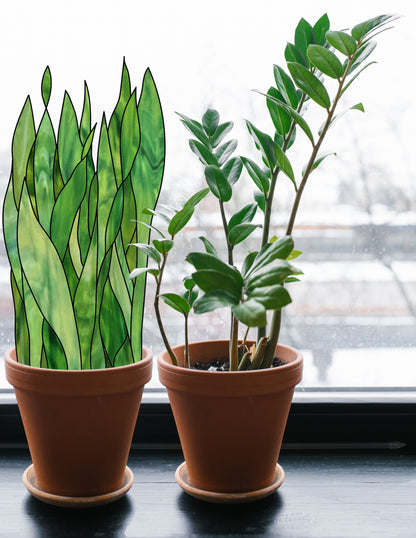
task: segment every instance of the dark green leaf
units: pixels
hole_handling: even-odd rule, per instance
[[[289,70],[297,86],[319,105],[329,110],[331,103],[328,93],[324,85],[316,76],[303,66],[297,63],[288,63]]]
[[[237,140],[234,140],[234,139],[227,142],[221,146],[215,151],[215,157],[220,167],[221,166],[227,161],[227,160],[235,150],[238,144]]]
[[[243,276],[247,274],[251,267],[258,253],[254,251],[248,254],[244,260],[241,271]]]
[[[263,172],[257,164],[249,159],[241,156],[241,160],[250,176],[253,180],[256,185],[262,193],[267,195],[269,188],[269,179],[264,171]]]
[[[298,97],[296,89],[294,84],[292,80],[288,74],[280,67],[278,65],[274,65],[274,76],[277,88],[283,97],[284,101],[288,104],[293,108],[296,109],[298,105]]]
[[[262,304],[267,310],[278,310],[291,303],[291,298],[287,290],[281,285],[273,285],[275,286],[270,286],[253,289],[248,298],[254,298],[258,302]]]
[[[259,269],[264,267],[272,262],[277,259],[286,260],[292,251],[294,246],[293,239],[289,236],[284,236],[284,237],[275,241],[266,244],[260,251],[257,255],[253,265],[252,265],[250,270],[250,274]]]
[[[293,170],[290,162],[287,156],[277,144],[275,144],[275,151],[277,163],[282,172],[289,177],[294,185],[296,190],[297,188],[296,182]]]
[[[263,193],[259,192],[255,192],[254,195],[254,199],[261,210],[261,211],[265,212],[265,208],[266,204],[265,196]]]
[[[173,241],[169,239],[159,240],[154,239],[152,242],[157,251],[161,253],[163,255],[167,254],[173,247],[174,246],[174,242]]]
[[[45,107],[47,107],[50,99],[52,83],[51,75],[50,71],[49,66],[47,66],[43,74],[41,87],[42,99],[44,103]]]
[[[233,227],[230,231],[228,236],[228,240],[230,245],[234,246],[240,243],[248,237],[256,229],[262,226],[256,225],[243,223],[244,224],[238,224]]]
[[[186,261],[192,264],[198,271],[207,269],[208,270],[213,270],[230,277],[240,289],[243,284],[243,278],[236,268],[225,263],[216,256],[212,254],[199,252],[192,252],[187,255]],[[221,280],[216,284],[221,288]]]
[[[193,120],[184,115],[177,112],[178,115],[181,119],[183,124],[192,134],[198,138],[198,140],[208,147],[211,145],[206,134],[201,124],[195,120]]]
[[[210,189],[206,188],[199,191],[193,195],[185,202],[184,207],[189,206],[194,207],[203,200],[210,191]]]
[[[246,284],[246,291],[249,296],[254,289],[261,287],[279,284],[283,283],[286,278],[298,272],[290,263],[285,260],[278,259],[260,269],[250,270],[251,276],[248,277]]]
[[[161,262],[161,258],[160,254],[157,249],[147,244],[139,243],[133,243],[132,245],[138,248],[148,256],[156,262],[159,263]]]
[[[256,147],[261,151],[264,161],[270,170],[273,170],[276,165],[276,161],[275,144],[271,137],[265,133],[256,128],[252,123],[246,120],[246,124],[249,132],[253,138],[255,142]]]
[[[228,133],[232,130],[233,126],[233,122],[225,122],[227,123],[220,124],[217,128],[214,134],[210,140],[211,141],[209,141],[213,148],[217,147],[218,145]]]
[[[194,306],[194,310],[196,314],[200,314],[212,311],[219,308],[227,307],[232,306],[238,304],[238,300],[232,295],[224,291],[217,290],[219,291],[214,291],[205,293],[201,298],[197,300]]]
[[[185,315],[188,315],[190,311],[190,306],[187,300],[181,296],[173,293],[160,294],[160,298],[169,306],[175,310]]]
[[[207,166],[204,172],[206,181],[211,191],[217,198],[223,202],[226,202],[230,200],[232,195],[232,190],[231,186],[228,182],[226,177],[223,171],[217,166]]]
[[[192,282],[194,286],[180,295],[186,300],[190,307],[190,309],[192,308],[199,295],[199,291],[195,284],[191,278],[187,279],[188,280]]]
[[[307,49],[310,44],[316,43],[315,35],[312,27],[306,20],[302,18],[299,22],[296,28],[295,33],[295,46],[298,48],[305,58],[307,58]]]
[[[223,166],[222,170],[226,177],[229,184],[233,185],[237,182],[240,177],[243,165],[241,161],[240,157],[235,157],[228,160],[228,162]]]
[[[327,14],[325,14],[314,24],[313,28],[315,35],[317,44],[322,46],[325,44],[326,40],[325,33],[329,30],[330,26],[330,22]]]
[[[318,70],[334,79],[340,79],[344,73],[344,69],[340,61],[336,55],[332,52],[326,48],[319,45],[310,45],[307,51],[308,57],[310,61]]]
[[[256,213],[257,209],[257,204],[250,204],[245,206],[231,217],[228,224],[228,229],[231,230],[235,226],[239,224],[246,223],[251,223]]]
[[[350,74],[366,60],[371,54],[374,50],[377,44],[375,41],[368,41],[363,45],[359,48],[355,56],[348,72]]]
[[[340,31],[328,31],[326,34],[326,38],[329,44],[337,50],[343,54],[350,57],[354,54],[357,48],[357,44],[354,38],[348,34],[344,32]]]
[[[205,247],[206,252],[215,256],[218,257],[218,254],[213,244],[206,238],[202,236],[199,237],[199,238],[203,243]]]
[[[399,15],[391,14],[385,14],[370,19],[358,24],[353,27],[352,31],[352,35],[356,41],[360,41],[374,30],[379,28],[390,22],[399,18]]]
[[[233,307],[232,308],[233,313],[236,318],[242,323],[249,327],[258,327],[267,325],[266,311],[265,307],[258,302],[254,299],[249,299]]]
[[[282,107],[278,107],[271,99],[266,99],[266,103],[274,126],[278,134],[282,136],[283,139],[289,131],[292,121],[289,115],[284,110]],[[267,95],[271,96],[279,101],[283,102],[283,97],[279,91],[275,88],[271,87],[267,93]]]
[[[285,56],[286,62],[295,62],[300,64],[307,68],[309,68],[309,64],[307,59],[305,55],[294,45],[290,43],[289,42],[286,46],[285,51]]]
[[[184,286],[188,291],[193,290],[191,289],[195,287],[195,283],[192,278],[188,276],[183,279]]]
[[[171,220],[168,228],[168,232],[171,236],[173,238],[178,232],[184,228],[191,218],[194,212],[194,205],[186,205],[174,215]]]
[[[224,273],[216,270],[205,269],[203,270],[199,270],[191,275],[199,289],[205,292],[215,292],[219,291],[226,292],[232,296],[236,303],[239,301],[242,293],[242,287],[237,284],[235,279]]]
[[[189,145],[192,151],[197,155],[200,160],[205,166],[212,165],[218,166],[218,161],[208,148],[204,146],[201,142],[194,140],[189,140]]]
[[[208,109],[203,116],[202,120],[202,124],[205,131],[208,137],[212,137],[215,133],[217,129],[219,122],[219,114],[216,110],[212,109]]]

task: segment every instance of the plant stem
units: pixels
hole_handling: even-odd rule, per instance
[[[224,231],[226,240],[228,256],[228,263],[229,265],[233,265],[233,247],[230,245],[229,240],[229,233],[228,226],[225,213],[224,204],[221,200],[219,201],[221,217]]]
[[[230,343],[229,357],[230,361],[230,365],[229,370],[232,371],[238,371],[238,320],[232,315],[232,333]]]

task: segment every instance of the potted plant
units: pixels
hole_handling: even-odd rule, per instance
[[[32,493],[47,502],[76,505],[110,501],[124,493],[132,484],[132,474],[126,464],[144,385],[151,377],[152,353],[143,347],[141,334],[145,279],[132,282],[128,275],[135,266],[147,265],[145,255],[130,245],[134,241],[148,242],[149,229],[136,224],[144,207],[154,207],[158,197],[164,169],[165,140],[163,118],[157,91],[150,70],[145,71],[140,97],[131,87],[127,65],[123,63],[119,98],[109,123],[103,113],[99,134],[96,164],[93,155],[93,142],[96,126],[91,127],[91,108],[88,88],[85,83],[83,110],[79,121],[69,95],[65,91],[58,129],[55,134],[48,108],[52,83],[49,67],[43,74],[41,92],[45,108],[40,124],[36,129],[30,97],[26,100],[15,129],[12,145],[12,168],[3,208],[3,228],[6,247],[11,267],[11,281],[15,311],[15,348],[6,354],[6,377],[14,387],[33,462],[24,475],[25,483]],[[151,214],[140,218],[150,225]]]
[[[365,62],[375,47],[374,36],[397,16],[381,15],[357,25],[350,31],[331,31],[328,16],[324,15],[312,26],[302,18],[296,29],[294,43],[285,46],[287,69],[274,65],[275,85],[264,94],[273,126],[272,135],[264,133],[247,120],[247,128],[260,155],[259,163],[244,157],[232,157],[238,142],[234,140],[222,141],[232,127],[232,122],[221,123],[217,111],[208,108],[200,122],[179,114],[182,121],[194,138],[188,143],[203,165],[207,188],[195,194],[178,210],[162,210],[155,213],[167,226],[167,232],[154,228],[159,237],[151,245],[137,244],[137,248],[152,258],[154,267],[133,270],[131,279],[148,271],[156,280],[155,313],[166,349],[158,358],[159,377],[167,389],[186,461],[176,471],[177,481],[190,495],[213,502],[245,502],[269,495],[283,482],[284,473],[277,463],[282,439],[295,385],[301,381],[303,356],[297,350],[278,344],[282,308],[291,302],[288,283],[296,280],[300,272],[291,262],[301,253],[294,249],[292,234],[301,197],[308,179],[327,156],[320,151],[327,132],[340,114],[336,115],[343,95],[352,83],[372,62]],[[193,268],[182,293],[162,293],[162,281],[168,257],[178,233],[189,221],[196,206],[209,192],[217,198],[220,217],[224,231],[226,259],[222,259],[216,246],[206,237],[200,237],[205,252],[191,252],[185,258]],[[188,319],[192,310],[197,314],[207,313],[228,306],[231,310],[230,340],[188,343]],[[270,236],[270,224],[277,179],[282,172],[294,185],[294,197],[285,235],[279,239]],[[184,315],[185,344],[172,348],[164,328],[160,308],[160,299]],[[230,214],[228,205],[243,167],[255,184],[254,202]],[[288,156],[299,135],[305,135],[311,146],[301,178],[297,180]],[[262,230],[258,248],[246,247],[241,268],[235,267],[235,252],[260,226]],[[306,107],[317,109],[323,117],[322,126],[315,135],[306,118]],[[249,329],[258,327],[257,340],[249,339]],[[350,108],[365,111],[360,103]],[[255,218],[258,212],[261,216],[261,226]]]

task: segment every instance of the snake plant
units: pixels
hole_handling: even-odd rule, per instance
[[[143,209],[156,206],[164,170],[165,142],[163,116],[156,87],[149,69],[144,76],[140,97],[136,88],[132,90],[127,65],[123,62],[120,92],[117,103],[109,121],[102,115],[95,159],[93,155],[93,141],[97,125],[91,126],[91,106],[88,88],[85,83],[83,109],[79,120],[69,94],[65,92],[57,132],[55,132],[48,108],[52,85],[50,69],[46,68],[42,78],[41,91],[44,109],[40,124],[36,128],[30,95],[26,99],[15,129],[12,144],[12,168],[3,208],[3,228],[6,247],[11,269],[11,283],[15,312],[15,341],[18,361],[32,366],[62,369],[94,369],[124,365],[141,360],[145,276],[132,282],[128,275],[134,267],[146,265],[146,256],[130,244],[136,242],[148,242],[150,229],[136,224],[139,219],[150,226],[152,214],[142,215]]]

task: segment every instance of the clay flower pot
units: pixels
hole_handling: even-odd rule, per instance
[[[275,352],[286,364],[277,368],[240,372],[216,372],[202,371],[173,366],[166,350],[158,358],[159,379],[166,386],[185,458],[186,469],[178,469],[176,477],[181,486],[192,495],[216,502],[243,502],[265,496],[274,490],[273,486],[282,482],[285,475],[276,471],[283,436],[295,386],[301,381],[303,361],[301,354],[295,349],[280,345]],[[190,344],[191,362],[208,362],[215,358],[222,359],[228,356],[228,340],[219,340]],[[174,348],[179,360],[183,359],[184,346]]]
[[[120,489],[125,478],[127,460],[144,386],[150,380],[152,371],[152,353],[144,347],[142,361],[130,365],[108,369],[75,371],[36,368],[18,363],[14,349],[7,352],[5,358],[6,378],[14,388],[31,455],[38,488],[42,493],[69,498],[105,496]]]

